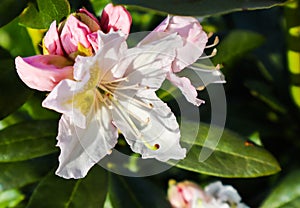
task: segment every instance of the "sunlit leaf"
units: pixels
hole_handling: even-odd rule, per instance
[[[268,207],[277,208],[285,208],[300,207],[300,170],[296,170],[286,176],[280,184],[272,190],[271,194],[268,197],[263,203],[261,207],[262,208],[270,208]]]
[[[192,0],[181,1],[175,0],[163,0],[165,1],[157,0],[113,0],[113,2],[117,4],[121,4],[132,5],[152,9],[161,12],[166,13],[182,15],[203,16],[212,15],[220,13],[225,13],[229,12],[236,11],[251,9],[261,9],[266,8],[280,4],[286,1],[282,0],[259,0],[261,1],[253,0],[239,0],[241,1],[233,0]]]
[[[9,190],[8,190],[1,192],[0,190],[0,208],[3,208],[14,207],[20,203],[25,197],[20,191],[13,189]]]
[[[55,138],[57,134],[57,121],[49,120],[42,120],[40,121],[29,121],[21,123],[16,124],[8,127],[0,131],[0,162],[10,162],[27,160],[33,158],[49,154],[50,154],[59,150],[55,146],[56,142]]]
[[[114,208],[121,208],[134,207],[145,208],[162,207],[167,208],[165,207],[170,207],[169,203],[166,201],[166,197],[160,189],[159,189],[153,184],[145,179],[141,178],[135,178],[125,177],[113,174],[110,174],[109,183],[109,192],[110,202]]]
[[[106,198],[108,185],[107,172],[99,166],[95,166],[88,174],[85,178],[77,180],[69,179],[69,180],[61,178],[57,176],[51,171],[48,176],[43,179],[35,190],[28,204],[27,208],[32,208],[41,207],[41,203],[43,208],[88,208],[103,207]]]
[[[59,22],[70,13],[70,6],[67,0],[46,0],[48,1],[40,0],[36,0],[36,3],[30,2],[29,5],[20,16],[20,23],[25,26],[32,28],[41,29],[45,29],[49,27],[51,23],[55,20]]]
[[[3,0],[1,1],[0,14],[0,27],[1,27],[9,22],[19,15],[25,8],[27,4],[27,0]]]
[[[245,140],[238,135],[228,130],[224,131],[222,136],[215,147],[212,141],[208,141],[204,147],[204,144],[209,128],[208,124],[201,123],[199,127],[198,135],[195,141],[192,135],[196,135],[198,127],[197,123],[186,122],[181,126],[182,142],[183,147],[193,145],[186,157],[176,165],[177,167],[204,174],[223,177],[243,177],[243,178],[263,176],[273,174],[279,171],[280,169],[279,165],[276,160],[268,151],[261,147],[256,146],[255,144]],[[199,156],[201,151],[204,151],[208,154],[212,154],[203,162],[199,162]],[[218,127],[212,127],[212,135],[211,139],[218,139],[214,132],[219,131]]]
[[[0,92],[1,90],[0,97],[0,120],[2,119],[20,107],[28,98],[32,93],[32,91],[22,83],[17,74],[15,68],[14,64],[14,60],[12,59],[8,53],[8,52],[1,48],[0,49]]]
[[[264,41],[264,40],[263,36],[257,33],[249,31],[241,30],[235,30],[231,32],[225,37],[225,38],[221,40],[219,45],[217,47],[218,51],[217,55],[211,60],[216,64],[227,64],[235,60],[235,59],[240,57],[247,52],[256,48],[260,46]]]
[[[56,163],[57,159],[56,155],[52,155],[49,157],[50,156],[38,158],[26,161],[7,163],[0,163],[0,191],[9,189],[14,188],[18,188],[31,183],[35,182],[43,177],[53,168]]]

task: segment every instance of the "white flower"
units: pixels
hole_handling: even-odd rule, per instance
[[[43,106],[59,112],[63,114],[59,122],[58,145],[62,151],[59,157],[59,166],[56,174],[65,178],[80,178],[85,176],[90,168],[105,156],[110,153],[112,148],[117,144],[118,130],[122,133],[133,151],[141,154],[143,158],[155,158],[161,161],[166,161],[170,159],[181,159],[185,157],[186,150],[179,146],[180,132],[176,119],[169,107],[158,98],[155,93],[165,79],[175,57],[175,49],[183,44],[177,34],[168,34],[158,35],[157,40],[144,45],[128,49],[125,40],[125,36],[120,32],[112,32],[105,34],[99,31],[98,35],[99,41],[99,49],[94,57],[77,57],[74,67],[74,80],[65,79],[60,82],[43,102]]]

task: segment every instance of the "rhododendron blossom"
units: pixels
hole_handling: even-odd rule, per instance
[[[131,16],[125,8],[121,6],[113,6],[112,4],[108,4],[104,9],[100,21],[85,9],[81,9],[76,13],[72,14],[63,22],[59,24],[58,29],[56,26],[56,21],[52,22],[48,31],[43,40],[43,51],[44,55],[38,55],[25,58],[17,57],[15,61],[18,74],[25,84],[26,84],[31,88],[43,91],[50,91],[63,79],[73,79],[73,67],[75,59],[78,55],[89,56],[94,55],[98,48],[97,31],[101,30],[106,33],[111,30],[115,31],[120,30],[127,34],[129,33],[131,22]]]
[[[185,181],[177,183],[175,181],[171,180],[169,184],[168,194],[168,198],[173,208],[248,208],[248,206],[241,202],[241,198],[236,190],[232,186],[228,185],[224,185],[219,181],[210,184],[205,187],[204,190],[200,188],[200,186],[190,181]]]

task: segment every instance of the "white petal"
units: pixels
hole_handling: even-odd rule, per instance
[[[143,158],[155,158],[161,161],[166,161],[170,159],[181,159],[185,157],[186,151],[179,145],[180,135],[179,127],[175,117],[168,106],[159,99],[152,90],[146,90],[138,96],[132,99],[123,100],[121,99],[114,102],[114,108],[112,111],[114,123],[120,130],[131,147],[133,151],[141,154]],[[152,109],[150,109],[139,104],[138,100],[147,103],[151,103]]]
[[[204,101],[197,98],[197,91],[188,78],[184,77],[179,77],[175,75],[175,74],[171,72],[170,74],[169,72],[167,78],[177,87],[178,87],[189,102],[194,104],[194,105],[198,106],[203,103],[204,103]]]
[[[163,35],[159,37],[157,36],[156,40],[148,44],[144,44],[134,48],[129,49],[121,60],[118,66],[120,68],[125,68],[126,70],[124,76],[128,77],[128,82],[121,84],[128,85],[138,84],[154,89],[158,89],[161,85],[165,78],[167,72],[171,70],[171,66],[176,54],[174,50],[182,45],[182,40],[178,35],[174,34],[158,33]]]
[[[94,102],[94,93],[93,89],[86,91],[85,87],[85,83],[81,82],[76,82],[72,80],[62,80],[51,92],[43,102],[42,106],[56,111],[64,114],[70,118],[74,124],[84,129],[88,120],[86,118],[92,109],[91,106]]]
[[[104,106],[100,106],[97,111],[91,113],[92,118],[86,129],[83,129],[73,124],[66,115],[62,116],[59,123],[59,132],[57,137],[58,141],[57,145],[61,148],[61,153],[59,157],[59,166],[56,172],[57,175],[66,178],[81,178],[85,176],[90,168],[106,155],[110,153],[111,150],[117,142],[118,132],[114,125],[112,124],[110,112]]]

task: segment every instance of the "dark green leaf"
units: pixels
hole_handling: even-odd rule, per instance
[[[112,1],[110,0],[101,0],[103,1],[95,0],[90,0],[91,3],[94,10],[98,17],[99,16],[100,16],[104,7],[109,3]]]
[[[23,186],[34,182],[40,179],[52,169],[56,163],[57,159],[56,155],[50,155],[52,156],[43,157],[25,161],[9,163],[0,163],[0,190],[5,190],[13,188],[18,188]]]
[[[54,20],[58,21],[59,22],[70,13],[70,6],[67,0],[36,0],[36,4],[31,2],[24,12],[22,14],[20,17],[20,23],[25,26],[27,27],[39,29],[47,29]]]
[[[152,1],[146,0],[113,0],[114,3],[119,4],[124,4],[137,6],[152,9],[160,12],[180,15],[203,16],[212,15],[220,13],[224,13],[249,9],[261,9],[266,8],[280,4],[286,1],[282,0],[259,0],[261,1],[253,0],[225,0],[227,1],[221,0],[184,0],[186,1],[178,0],[150,0]]]
[[[276,97],[272,93],[271,87],[266,84],[262,82],[254,81],[255,80],[251,81],[250,80],[245,82],[246,87],[248,87],[253,96],[257,97],[273,109],[281,113],[286,113],[286,109],[285,108]]]
[[[1,90],[0,97],[0,120],[16,110],[18,108],[25,102],[32,93],[21,81],[18,76],[15,69],[14,62],[14,61],[6,51],[0,48],[0,92]]]
[[[31,198],[27,208],[34,208],[41,207],[41,203],[43,208],[88,208],[103,207],[106,198],[108,185],[107,172],[99,166],[95,166],[88,174],[85,178],[79,180],[75,180],[71,179],[67,180],[54,175],[52,170],[49,175],[43,179],[35,190]]]
[[[245,53],[260,46],[264,41],[264,40],[263,36],[257,33],[249,31],[241,30],[234,30],[226,36],[226,38],[220,41],[220,43],[217,48],[218,52],[216,56],[212,59],[213,63],[218,64],[227,64],[233,61],[237,58],[242,56]]]
[[[1,1],[0,14],[0,27],[1,27],[9,22],[19,15],[25,8],[27,4],[27,0],[3,0]]]
[[[166,201],[166,197],[160,189],[159,189],[153,184],[146,180],[142,178],[135,178],[125,177],[113,174],[110,174],[109,183],[109,194],[110,200],[112,207],[117,208],[123,208],[132,207],[136,208],[138,207],[143,208],[164,207],[170,207],[169,203]]]
[[[272,192],[269,196],[263,203],[261,207],[262,208],[271,208],[269,207],[276,208],[293,208],[300,207],[300,170],[298,170],[291,173],[287,176],[283,180]]]
[[[40,121],[31,121],[25,122],[10,126],[0,131],[0,162],[10,162],[27,160],[33,158],[45,155],[50,154],[58,150],[55,146],[56,140],[55,138],[57,134],[57,121],[49,120],[44,120]]]
[[[206,124],[201,123],[199,127],[199,131],[197,132],[199,124],[186,122],[181,126],[182,142],[182,146],[189,146],[193,145],[189,151],[185,159],[181,160],[176,166],[188,170],[198,172],[204,174],[222,177],[242,177],[246,178],[251,177],[256,177],[268,175],[278,172],[280,168],[277,162],[271,154],[266,150],[242,139],[240,136],[228,130],[224,130],[223,134],[215,148],[212,141],[208,141],[204,148],[204,143],[208,134],[209,126]],[[199,156],[201,151],[208,153],[213,152],[204,162],[199,162]],[[212,135],[211,139],[217,139],[214,133],[220,130],[216,127],[212,127]],[[198,135],[195,141],[192,135],[196,135],[197,133]]]

